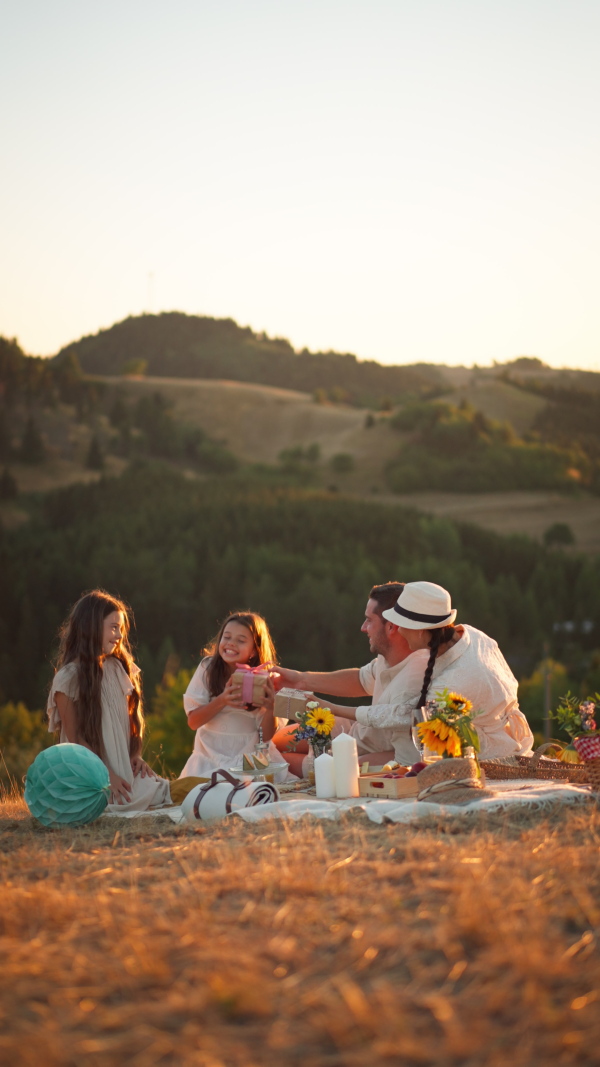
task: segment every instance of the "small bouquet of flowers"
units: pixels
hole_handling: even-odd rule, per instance
[[[332,731],[335,724],[335,718],[330,709],[322,707],[314,700],[307,702],[305,709],[296,713],[296,718],[299,724],[294,731],[294,737],[291,746],[292,751],[300,740],[306,740],[313,749],[316,755],[320,755],[330,744]]]
[[[480,748],[480,742],[476,731],[472,724],[473,716],[471,702],[461,695],[444,690],[435,694],[435,699],[428,701],[425,707],[425,720],[419,723],[416,728],[420,740],[424,747],[444,758],[461,757],[465,748],[470,745],[477,753]]]
[[[568,693],[561,698],[561,702],[552,716],[560,728],[570,735],[572,742],[564,748],[560,755],[561,762],[574,763],[600,758],[600,733],[597,727],[597,704],[600,704],[600,694],[594,694],[594,699],[588,697],[585,701],[580,702],[579,698]]]

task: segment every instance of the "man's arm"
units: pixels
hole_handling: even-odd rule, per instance
[[[281,675],[286,685],[299,689],[344,697],[361,697],[368,695],[360,680],[360,668],[353,668],[329,672],[299,672],[278,666],[277,670]],[[343,709],[349,712],[353,709]]]

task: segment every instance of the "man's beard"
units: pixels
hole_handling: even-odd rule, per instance
[[[385,659],[387,653],[389,650],[389,645],[383,634],[381,636],[370,641],[370,651],[376,655],[382,655]]]

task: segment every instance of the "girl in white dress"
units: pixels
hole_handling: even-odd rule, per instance
[[[141,756],[144,725],[141,698],[140,673],[132,658],[128,642],[130,624],[126,606],[100,589],[85,595],[76,603],[62,628],[58,666],[51,688],[47,707],[50,731],[60,731],[60,743],[68,742],[80,744],[92,750],[104,761],[109,773],[111,794],[107,812],[142,811],[171,804],[169,782],[157,776]]]
[[[282,766],[275,771],[278,782],[288,778],[287,763],[271,741],[275,729],[274,708],[274,687],[269,677],[264,705],[247,709],[242,699],[241,686],[233,683],[232,676],[238,663],[254,667],[266,662],[275,663],[275,649],[265,620],[254,612],[230,614],[211,643],[191,680],[183,699],[189,726],[196,731],[193,751],[181,773],[181,777],[208,777],[217,769],[241,768],[244,753],[252,753],[259,738],[258,729],[262,727],[263,740],[269,743],[269,760]]]

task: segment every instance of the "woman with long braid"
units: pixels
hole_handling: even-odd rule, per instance
[[[534,738],[525,717],[519,709],[517,695],[518,683],[494,640],[475,628],[467,625],[454,625],[457,612],[452,608],[450,594],[440,586],[427,582],[407,582],[393,607],[382,612],[383,619],[397,627],[412,652],[430,652],[423,672],[423,655],[409,656],[402,674],[403,701],[393,709],[393,722],[387,709],[360,707],[356,709],[330,705],[337,716],[356,719],[365,725],[382,728],[403,725],[410,722],[414,711],[444,689],[457,692],[470,700],[477,715],[474,724],[480,738],[482,758],[497,758],[530,751]]]

